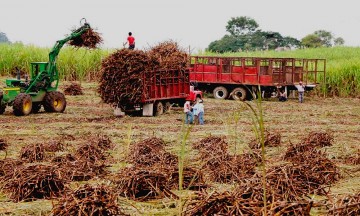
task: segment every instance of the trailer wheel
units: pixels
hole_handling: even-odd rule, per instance
[[[169,102],[167,102],[165,103],[164,112],[169,112],[171,110],[172,104]]]
[[[64,94],[61,94],[63,93],[56,91],[52,91],[54,92],[49,92],[45,95],[43,105],[46,112],[62,112],[65,110],[66,106],[66,102]]]
[[[164,106],[162,102],[159,101],[155,103],[154,110],[154,116],[159,116],[163,114],[164,110]]]
[[[30,95],[24,93],[20,93],[20,94],[16,96],[13,105],[13,111],[14,115],[18,116],[22,116],[30,114],[32,109],[32,100]]]
[[[32,108],[32,113],[38,113],[41,108],[41,103],[33,103]]]
[[[213,95],[215,99],[226,99],[228,96],[228,92],[226,88],[222,86],[218,86],[220,87],[216,87],[213,91]]]
[[[232,91],[230,95],[231,95],[232,99],[237,100],[243,101],[245,100],[247,96],[247,92],[246,89],[243,88],[243,87],[240,87],[236,88]]]

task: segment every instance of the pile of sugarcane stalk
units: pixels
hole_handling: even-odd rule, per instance
[[[104,215],[113,216],[126,215],[121,208],[117,205],[117,197],[118,195],[112,187],[105,185],[98,185],[92,186],[87,184],[82,186],[75,190],[68,191],[65,195],[59,198],[58,202],[54,205],[51,213],[53,216],[82,215],[93,215],[106,216]]]
[[[69,85],[65,86],[64,90],[64,94],[67,95],[75,96],[79,95],[83,95],[83,91],[81,85],[77,83],[73,82]]]
[[[56,197],[63,193],[64,191],[67,180],[66,176],[59,170],[57,166],[50,165],[34,164],[36,165],[24,166],[17,166],[13,172],[6,175],[2,178],[2,189],[8,196],[11,199],[15,202],[23,201],[27,201],[37,199],[48,199]]]

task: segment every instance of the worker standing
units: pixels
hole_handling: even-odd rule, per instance
[[[192,108],[193,121],[196,125],[198,121],[198,103],[199,102],[195,101],[192,107]]]
[[[185,124],[192,124],[193,122],[193,115],[192,108],[190,102],[191,101],[186,101],[184,105],[185,120]]]
[[[135,47],[135,39],[132,35],[132,32],[129,32],[128,35],[127,42],[129,45],[129,49],[133,50]]]
[[[305,87],[302,82],[301,80],[299,83],[299,85],[295,85],[296,89],[297,88],[299,95],[299,103],[303,103],[304,97]]]
[[[197,108],[198,120],[200,125],[203,125],[204,123],[204,109],[203,100],[199,100]]]

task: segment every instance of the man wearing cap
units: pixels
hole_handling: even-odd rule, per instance
[[[192,124],[193,122],[193,114],[191,110],[192,110],[192,108],[190,102],[191,101],[186,101],[184,105],[185,120],[185,124]]]
[[[200,125],[203,125],[204,123],[204,109],[203,100],[199,100],[197,104],[193,107],[196,109],[196,114],[194,115],[196,115]]]
[[[303,103],[304,94],[305,90],[305,86],[303,84],[301,80],[299,83],[299,85],[295,85],[296,89],[297,88],[299,95],[299,103]]]

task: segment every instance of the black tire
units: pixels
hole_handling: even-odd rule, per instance
[[[16,96],[14,101],[13,104],[13,111],[14,115],[19,116],[24,116],[30,114],[32,110],[32,99],[30,95],[24,93],[20,93],[20,94]]]
[[[44,108],[46,112],[64,112],[64,111],[66,107],[66,100],[64,94],[61,94],[63,93],[56,91],[52,91],[54,92],[49,92],[45,95],[43,103]]]
[[[213,95],[215,99],[226,99],[228,96],[228,91],[225,87],[221,86],[217,87],[213,90]]]
[[[172,104],[169,102],[167,102],[165,103],[164,112],[169,112],[171,110]]]
[[[1,102],[3,97],[3,93],[1,91],[0,94],[0,114],[3,114],[5,112],[6,106],[7,105],[2,105]]]
[[[236,88],[232,91],[230,95],[231,95],[232,99],[236,100],[245,101],[247,97],[247,93],[246,89],[242,88],[244,87],[239,87],[237,88]]]
[[[6,105],[0,105],[0,115],[4,113],[6,108]],[[1,103],[1,102],[0,101],[0,103]]]
[[[163,114],[164,112],[164,106],[162,102],[159,101],[155,103],[154,108],[154,116],[159,116]]]
[[[39,112],[39,111],[41,108],[41,103],[36,102],[38,103],[33,103],[32,108],[32,113],[34,113],[34,114]]]

